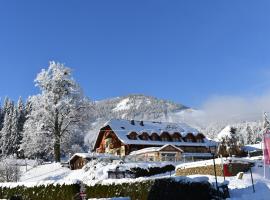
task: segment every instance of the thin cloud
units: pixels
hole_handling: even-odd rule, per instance
[[[217,96],[213,97],[208,100],[203,104],[202,109],[204,111],[206,120],[215,121],[226,121],[230,122],[243,121],[256,121],[261,120],[264,112],[270,112],[270,92],[261,96],[253,97],[248,97],[226,96]]]

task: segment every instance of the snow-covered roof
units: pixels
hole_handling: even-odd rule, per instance
[[[166,144],[168,145],[165,145],[161,147],[150,147],[141,149],[136,151],[132,151],[129,155],[137,155],[146,153],[155,152],[161,151],[163,149],[168,146],[171,146],[177,150],[183,152],[183,150],[179,148],[174,146],[175,145]]]
[[[149,135],[153,133],[155,133],[159,135],[159,137],[162,133],[166,132],[170,134],[179,133],[184,137],[188,134],[190,133],[196,136],[201,133],[197,130],[198,129],[193,128],[188,125],[184,123],[177,123],[159,122],[143,121],[143,125],[141,125],[140,121],[134,121],[134,126],[133,123],[132,125],[130,120],[117,119],[113,119],[105,123],[104,127],[109,126],[117,136],[119,140],[126,144],[150,145],[153,145],[162,146],[169,143],[172,145],[179,146],[209,146],[207,138],[206,140],[205,138],[203,143],[197,143],[180,141],[172,142],[174,141],[167,142],[169,141],[160,141],[146,140],[142,140],[138,138],[135,140],[129,139],[127,136],[132,132],[136,132],[137,134],[141,134],[145,132]]]
[[[116,160],[121,159],[117,156],[115,156],[111,154],[107,154],[101,153],[103,154],[92,152],[94,153],[76,153],[69,159],[72,160],[77,156],[78,157],[80,157],[86,159],[93,159],[93,158],[97,159],[101,158],[100,159],[108,158]]]
[[[71,161],[74,157],[78,156],[76,157],[86,158],[84,159],[88,158],[92,158],[92,155],[89,153],[75,153],[70,159]]]
[[[261,151],[262,149],[262,143],[257,143],[259,144],[249,144],[242,147],[243,150],[247,152],[250,151],[248,152],[257,151]]]

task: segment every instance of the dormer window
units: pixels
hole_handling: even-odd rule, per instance
[[[164,141],[169,141],[169,138],[167,137],[162,137],[161,140]]]
[[[142,137],[143,140],[148,140],[148,137],[144,135]]]
[[[158,134],[156,133],[152,133],[150,137],[151,140],[154,141],[159,141],[160,140]]]
[[[129,132],[129,135],[126,136],[131,140],[137,140],[137,133],[135,132],[131,132],[130,134]]]
[[[199,138],[200,139],[197,139],[198,144],[199,143],[203,143],[204,142],[203,139]]]
[[[162,141],[171,141],[171,140],[170,136],[168,132],[163,132],[160,137]]]
[[[204,141],[205,136],[201,133],[199,133],[196,137],[196,141],[199,143],[203,143]]]
[[[186,138],[186,142],[192,142],[194,141],[190,138]]]
[[[142,140],[148,140],[148,136],[149,137],[147,133],[145,132],[143,133],[138,137]]]
[[[131,140],[136,140],[138,138],[134,135],[133,135],[131,136],[130,137]]]
[[[172,138],[173,142],[177,142],[181,141],[180,138],[174,137]]]
[[[180,142],[182,137],[180,133],[176,132],[172,134],[171,137],[173,142]]]
[[[195,142],[196,144],[196,140],[193,134],[192,133],[188,133],[186,137],[185,136],[185,141],[188,142],[192,143]]]

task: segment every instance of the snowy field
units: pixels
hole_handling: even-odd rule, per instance
[[[249,172],[245,173],[242,179],[237,179],[237,177],[236,176],[232,177],[226,177],[226,181],[228,181],[228,185],[230,190],[231,200],[269,200],[270,198],[270,168],[267,169],[266,174],[266,178],[264,178],[264,171],[263,164],[261,160],[256,160],[261,157],[256,157],[255,164],[255,165],[252,169],[253,179],[254,181],[255,193],[253,193],[251,175]],[[215,178],[212,176],[207,176],[209,177],[209,181],[214,185],[215,185]],[[224,177],[218,177],[218,182],[220,183],[224,181]],[[198,177],[198,175],[194,175],[192,176],[188,176],[191,177]],[[254,160],[254,158],[250,158],[250,160]],[[244,159],[247,160],[248,158]]]
[[[60,163],[54,163],[42,165],[37,166],[30,169],[22,174],[19,185],[26,185],[31,186],[36,184],[57,183],[71,183],[75,182],[79,180],[91,185],[98,183],[106,184],[126,182],[132,181],[142,181],[148,179],[167,177],[170,177],[169,173],[158,175],[151,177],[140,178],[134,179],[108,179],[107,175],[107,171],[112,168],[118,164],[112,163],[111,164],[99,162],[97,163],[91,163],[82,169],[78,170],[71,170],[65,167],[61,167]],[[253,193],[252,184],[250,173],[245,173],[242,179],[237,179],[237,177],[225,177],[228,184],[230,190],[231,200],[270,200],[270,169],[267,168],[266,178],[264,178],[264,170],[263,165],[261,160],[257,158],[255,159],[256,165],[252,168],[253,174],[255,190],[255,193]],[[215,186],[215,179],[213,176],[197,175],[187,176],[194,180],[207,180]],[[129,163],[124,167],[127,168],[136,166],[145,167],[149,167],[149,163]],[[0,185],[16,186],[18,184],[1,183]],[[221,183],[223,182],[223,177],[218,177],[218,182]],[[198,163],[194,162],[193,165],[198,165]],[[152,164],[155,165],[160,165],[160,163]],[[254,158],[250,158],[250,160],[254,160]],[[173,173],[172,176],[176,176]]]

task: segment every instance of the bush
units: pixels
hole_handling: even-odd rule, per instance
[[[86,188],[87,198],[102,198],[119,197],[124,196],[129,197],[133,200],[169,200],[186,200],[197,199],[204,200],[213,199],[213,189],[211,185],[207,182],[196,182],[176,181],[173,179],[166,178],[168,179],[162,179],[150,180],[139,182],[134,182],[118,184],[104,185],[99,184],[92,186],[87,186]]]
[[[54,199],[61,200],[73,200],[73,198],[79,191],[79,186],[78,184],[74,184],[72,185],[45,185],[33,187],[29,188],[24,186],[20,186],[13,188],[5,188],[7,187],[1,188],[0,186],[0,198],[4,198],[8,199],[11,198],[15,199],[15,196],[17,199],[30,200],[56,200]]]
[[[129,172],[135,176],[136,178],[139,177],[147,177],[155,175],[164,173],[173,171],[175,170],[175,166],[171,165],[167,165],[163,167],[151,167],[147,169],[139,168],[131,168]]]
[[[215,192],[210,183],[206,181],[202,182],[190,182],[184,179],[180,181],[178,181],[172,178],[167,178],[163,179],[152,179],[143,181],[133,182],[129,182],[118,184],[114,184],[106,185],[98,184],[91,186],[86,186],[86,190],[87,198],[101,198],[124,197],[129,197],[133,200],[180,200],[178,199],[185,200],[198,199],[203,200],[214,199]],[[72,185],[53,185],[39,186],[28,188],[23,186],[19,186],[14,188],[0,188],[0,198],[8,199],[12,198],[18,200],[73,200],[76,195],[79,191],[80,185],[78,184],[74,184]]]

